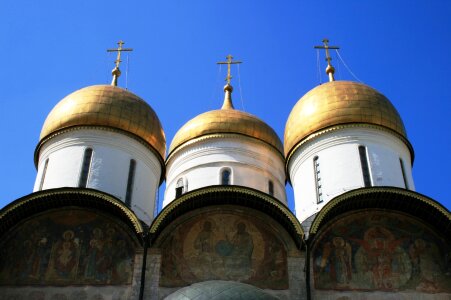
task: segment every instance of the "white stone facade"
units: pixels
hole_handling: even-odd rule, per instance
[[[370,176],[371,186],[391,186],[414,190],[414,184],[412,176],[412,166],[411,155],[407,146],[402,140],[393,134],[376,128],[355,127],[336,130],[319,135],[297,148],[289,160],[288,171],[294,192],[296,215],[301,222],[321,210],[324,205],[333,198],[350,190],[363,187],[364,183],[359,146],[365,147]],[[314,160],[317,156],[317,176],[315,171]],[[321,191],[318,190],[318,185],[321,185]],[[404,175],[401,165],[403,161]],[[322,197],[317,196],[322,192]]]
[[[193,143],[187,143],[170,155],[166,164],[167,168],[166,188],[163,206],[165,206],[175,199],[177,183],[183,181],[183,193],[204,187],[221,184],[221,172],[226,169],[231,171],[230,184],[252,188],[270,194],[269,187],[271,181],[273,185],[273,196],[284,204],[287,204],[285,186],[284,158],[281,153],[271,146],[259,140],[241,135],[221,134],[222,135],[205,137]]]
[[[156,155],[145,146],[134,139],[125,135],[111,131],[96,129],[79,129],[63,133],[52,138],[40,148],[38,170],[34,191],[64,187],[78,187],[80,178],[84,154],[87,148],[91,148],[93,152],[86,187],[96,189],[110,194],[125,202],[129,177],[130,161],[135,160],[135,168],[131,194],[131,208],[141,220],[148,224],[153,220],[157,190],[160,184],[161,172],[161,165]],[[48,164],[44,175],[45,164],[48,158]]]

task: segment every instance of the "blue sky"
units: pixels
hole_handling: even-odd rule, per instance
[[[47,1],[3,0],[0,12],[1,61],[0,84],[0,125],[3,130],[1,153],[3,168],[1,174],[0,207],[32,191],[36,173],[33,161],[33,154],[43,122],[54,105],[66,95],[88,85],[109,84],[115,56],[105,50],[114,47],[120,38],[126,42],[125,47],[135,48],[129,56],[127,83],[130,90],[146,100],[159,115],[169,144],[175,133],[185,122],[201,113],[221,107],[225,68],[220,69],[215,63],[229,54],[243,61],[239,73],[234,69],[234,103],[236,108],[243,109],[263,119],[283,138],[285,123],[291,109],[301,96],[319,84],[316,46],[325,37],[341,47],[340,54],[356,76],[388,97],[401,114],[410,140],[415,150],[414,177],[417,191],[434,199],[451,209],[450,159],[451,105],[449,89],[451,58],[451,1],[345,1],[277,1],[257,0],[223,1],[191,0],[167,1]],[[337,70],[336,80],[355,80],[333,52],[333,63]],[[126,63],[118,85],[125,87]],[[321,52],[321,72],[325,69],[324,56]],[[322,80],[326,80],[325,74],[321,73]]]

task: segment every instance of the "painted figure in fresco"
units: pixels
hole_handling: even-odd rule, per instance
[[[273,236],[261,230],[263,240],[265,241],[264,246],[264,255],[262,261],[253,266],[256,270],[255,274],[248,280],[245,282],[251,284],[258,282],[260,288],[279,289],[288,289],[287,265],[285,249],[280,241]]]
[[[113,256],[113,261],[114,263],[112,275],[112,282],[117,283],[127,283],[132,274],[132,264],[133,262],[131,257],[126,246],[126,241],[122,240],[117,241]]]
[[[20,249],[21,255],[23,255],[22,259],[18,260],[17,268],[14,268],[12,273],[16,276],[17,276],[23,280],[27,279],[30,273],[30,266],[33,256],[34,251],[34,247],[33,243],[30,239],[26,239],[22,244]]]
[[[268,239],[265,248],[265,253],[262,265],[265,266],[267,271],[269,272],[268,277],[272,280],[279,280],[285,278],[286,272],[285,273],[286,265],[286,255],[284,251],[283,247],[279,241],[273,240]]]
[[[53,261],[54,268],[59,277],[67,279],[76,274],[74,271],[78,264],[78,242],[74,239],[75,235],[72,230],[67,230],[62,235],[63,239],[58,242],[55,246],[52,252],[52,256],[54,257],[54,263]]]
[[[161,284],[165,286],[183,286],[188,283],[196,281],[196,276],[192,272],[184,256],[184,251],[183,244],[186,233],[190,228],[190,226],[185,226],[174,231],[167,241],[163,250],[161,274],[162,272],[162,280]]]
[[[199,272],[199,276],[204,280],[213,278],[212,269],[213,242],[212,237],[212,223],[209,221],[204,221],[202,230],[198,234],[194,241],[194,248],[198,251],[197,256],[198,262],[202,272]]]
[[[416,239],[413,243],[409,248],[409,253],[412,263],[412,270],[413,276],[419,278],[420,282],[416,288],[417,290],[427,292],[434,293],[440,290],[437,280],[442,273],[440,268],[439,261],[440,255],[438,249],[432,245],[427,243],[424,239]]]
[[[195,240],[194,244],[194,248],[198,250],[199,251],[199,255],[203,255],[203,254],[212,252],[212,225],[210,221],[205,221],[203,225],[203,229],[200,231]]]
[[[246,225],[242,222],[237,224],[237,230],[233,238],[229,241],[231,245],[231,250],[230,255],[227,256],[225,260],[225,267],[227,271],[227,275],[230,279],[235,280],[243,280],[247,279],[251,276],[252,266],[253,240],[252,236],[248,233],[246,229]]]
[[[30,270],[29,277],[33,279],[39,280],[43,278],[47,267],[49,262],[50,250],[49,241],[47,235],[47,229],[43,226],[39,226],[39,223],[36,222],[36,226],[31,236],[34,246],[33,252],[30,258]]]
[[[65,281],[76,278],[79,259],[79,250],[78,239],[75,239],[75,233],[71,230],[67,230],[62,233],[61,238],[57,242],[53,244],[51,252],[49,265],[45,276],[46,280],[51,281],[58,281],[62,280]]]
[[[400,287],[408,278],[405,273],[407,269],[403,251],[399,246],[404,242],[404,238],[396,240],[393,234],[386,228],[379,226],[373,226],[364,233],[364,240],[355,239],[351,239],[360,244],[363,252],[363,269],[370,275],[373,288],[385,290],[391,290]]]
[[[47,212],[45,215],[30,219],[21,224],[0,242],[0,285],[10,285],[27,286],[52,285],[56,286],[90,284],[125,284],[130,283],[133,269],[134,250],[134,244],[119,226],[110,222],[99,214],[87,211],[62,210]],[[45,299],[49,299],[54,294],[47,294]]]
[[[104,244],[102,260],[98,265],[99,269],[99,274],[102,278],[101,280],[107,283],[111,283],[112,277],[113,266],[114,264],[113,257],[115,253],[116,231],[111,225],[112,224],[107,224],[106,236]]]
[[[327,242],[324,246],[321,260],[320,264],[320,268],[323,273],[327,266],[330,277],[332,281],[339,285],[348,285],[352,277],[352,250],[351,245],[347,242],[341,237],[333,237],[332,242]]]
[[[18,282],[31,282],[35,283],[41,276],[43,269],[43,263],[47,264],[48,260],[47,258],[44,263],[40,255],[43,244],[39,242],[43,239],[47,242],[47,237],[44,235],[45,229],[39,222],[33,221],[31,224],[32,226],[26,228],[22,227],[20,231],[16,233],[14,237],[1,247],[0,258],[8,257],[10,259],[0,259],[0,283],[5,284],[12,284]]]
[[[99,276],[100,270],[100,266],[103,260],[104,240],[103,235],[103,231],[99,228],[95,227],[92,232],[92,236],[89,242],[89,246],[86,259],[85,270],[84,274],[87,279],[93,279],[97,281],[102,281],[103,276]]]

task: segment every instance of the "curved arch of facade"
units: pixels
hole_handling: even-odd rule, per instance
[[[125,223],[135,234],[139,242],[142,242],[142,236],[144,232],[144,228],[142,224],[136,216],[124,203],[113,196],[93,189],[67,188],[68,187],[46,190],[30,194],[16,200],[5,207],[0,212],[0,237],[19,222],[35,214],[52,209],[70,206],[76,206],[97,209],[110,214],[116,217]]]
[[[401,211],[421,219],[432,226],[436,228],[446,236],[451,236],[451,214],[446,208],[436,201],[430,198],[416,192],[404,189],[392,187],[372,187],[370,188],[364,188],[353,190],[338,196],[326,204],[314,219],[310,228],[309,234],[313,236],[327,223],[335,217],[341,214],[351,211],[369,208],[388,209],[396,211]]]
[[[266,214],[284,227],[293,239],[298,247],[302,247],[304,234],[303,230],[298,220],[286,206],[274,198],[266,194],[256,190],[245,187],[237,186],[213,186],[192,191],[183,195],[172,202],[164,208],[150,226],[149,232],[152,241],[156,240],[165,227],[171,222],[183,214],[195,209],[215,205],[235,205],[253,208]]]

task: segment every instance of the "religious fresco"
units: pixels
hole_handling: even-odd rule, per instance
[[[121,225],[98,213],[85,210],[72,209],[48,212],[27,221],[6,236],[0,244],[0,285],[67,285],[88,284],[111,285],[131,283],[134,257],[134,242]]]
[[[427,293],[451,292],[451,251],[450,242],[439,238],[432,230],[413,218],[400,214],[374,211],[355,213],[343,218],[328,227],[316,241],[313,251],[313,263],[314,283],[315,289],[332,290],[399,291],[411,290]]]
[[[274,289],[288,289],[287,264],[287,257],[284,245],[280,239],[270,230],[268,225],[255,218],[251,218],[229,212],[215,212],[201,215],[177,226],[165,240],[162,245],[162,260],[160,286],[165,287],[175,287],[186,286],[196,282],[211,280],[232,280],[251,284],[261,288]]]

